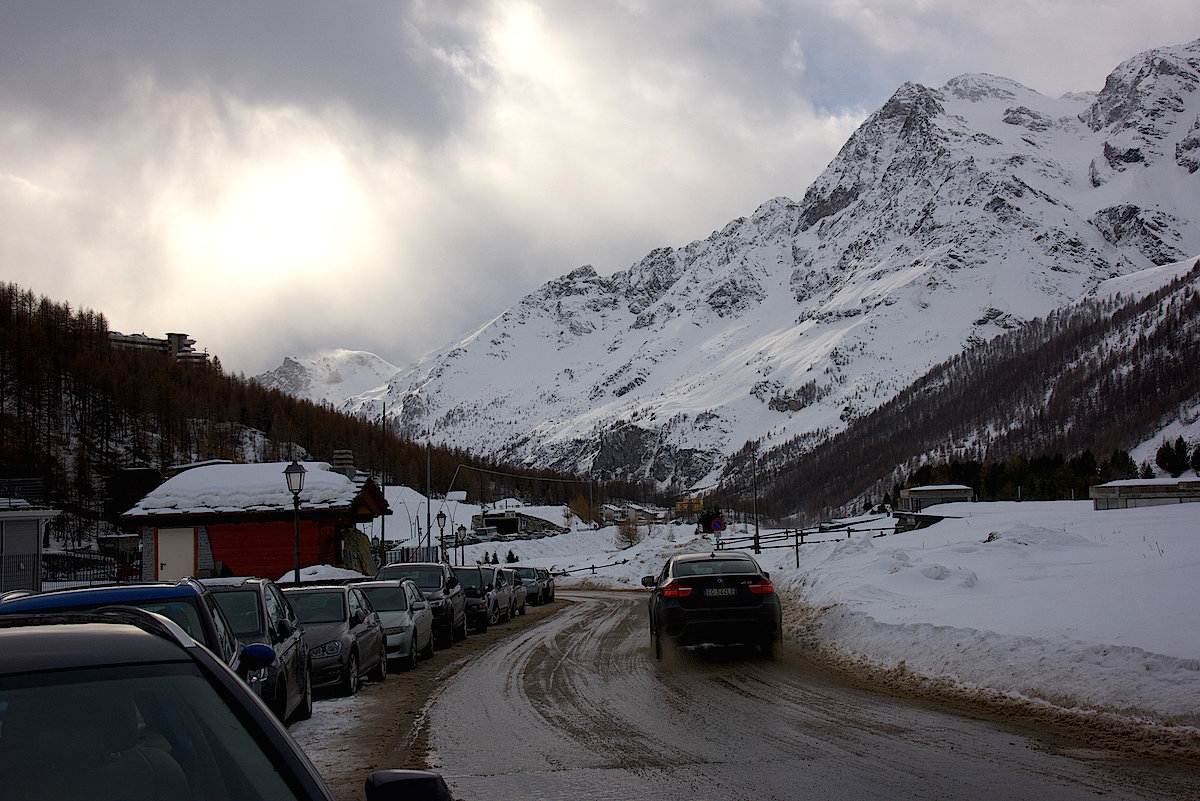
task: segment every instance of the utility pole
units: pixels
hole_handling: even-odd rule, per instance
[[[757,504],[758,498],[757,455],[756,450],[752,460],[753,470],[753,505],[754,527],[754,550],[755,554],[761,554],[760,541],[758,508]]]

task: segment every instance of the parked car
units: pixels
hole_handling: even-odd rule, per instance
[[[258,677],[251,673],[251,679],[263,682],[257,693],[282,721],[310,719],[312,712],[312,690],[311,661],[301,625],[290,603],[277,585],[271,579],[250,577],[205,578],[200,582],[210,590],[228,620],[242,648],[255,643],[269,645],[277,656]]]
[[[415,583],[408,579],[357,582],[351,585],[361,590],[380,617],[387,645],[387,656],[398,668],[411,669],[417,665],[418,655],[433,657],[433,615],[428,603]]]
[[[505,577],[502,569],[496,566],[488,565],[479,565],[484,577],[485,584],[491,584],[495,596],[499,620],[510,621],[515,613],[515,600],[511,580]]]
[[[0,615],[90,610],[113,605],[133,606],[166,616],[178,625],[192,638],[209,649],[246,679],[248,670],[240,667],[240,647],[234,631],[210,590],[194,579],[187,578],[174,582],[161,582],[85,587],[6,596],[0,603]]]
[[[521,578],[526,587],[528,604],[541,605],[549,600],[546,580],[539,569],[533,567],[515,566],[511,569]]]
[[[499,610],[494,588],[485,581],[483,572],[479,566],[457,566],[453,568],[466,597],[468,624],[478,632],[485,632],[490,625],[495,625],[499,619]]]
[[[304,585],[283,587],[303,627],[304,637],[310,652],[314,688],[335,687],[342,695],[355,695],[365,674],[381,682],[387,675],[386,643],[380,618],[360,589],[344,585]]]
[[[137,608],[106,611],[4,616],[0,623],[0,794],[4,799],[117,801],[127,799],[287,799],[294,801],[333,801],[333,796],[316,769],[271,711],[220,660],[169,619]],[[367,801],[450,801],[448,789],[438,775],[422,771],[378,771],[366,777],[365,794]],[[262,668],[267,646],[247,646],[243,656],[252,668]]]
[[[642,584],[653,589],[649,604],[649,619],[651,638],[656,658],[662,658],[664,637],[681,645],[708,643],[728,644],[741,643],[757,645],[764,656],[770,657],[782,630],[781,605],[768,575],[750,555],[740,552],[723,552],[680,554],[669,558],[658,576],[643,576]]]
[[[546,602],[553,602],[555,599],[555,582],[553,574],[548,570],[541,568],[536,569],[543,579],[546,593],[547,593]]]
[[[513,598],[513,613],[522,615],[526,614],[528,591],[521,576],[512,568],[501,568],[505,578],[512,586]]]
[[[406,578],[413,580],[427,599],[433,612],[435,634],[443,644],[467,637],[466,597],[457,577],[449,564],[434,562],[391,563],[381,568],[375,576],[376,580],[388,580]]]

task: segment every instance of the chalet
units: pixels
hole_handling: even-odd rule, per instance
[[[185,576],[250,575],[277,579],[293,570],[297,551],[294,499],[283,474],[288,462],[253,464],[211,463],[182,471],[151,491],[121,517],[123,525],[140,529],[144,580],[177,579]],[[323,462],[304,462],[304,482],[299,497],[299,557],[301,568],[319,564],[345,567],[347,539],[357,532],[357,525],[391,512],[380,490],[372,480],[360,484]]]

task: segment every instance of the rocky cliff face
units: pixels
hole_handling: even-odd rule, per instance
[[[1116,68],[1099,93],[1047,98],[1010,80],[990,75],[962,75],[938,89],[906,83],[859,128],[798,203],[779,197],[707,237],[680,248],[662,248],[608,278],[585,266],[549,282],[478,331],[393,375],[385,390],[349,400],[348,410],[377,414],[382,400],[410,433],[537,466],[639,476],[690,486],[718,476],[726,456],[753,441],[771,442],[798,436],[819,440],[893,397],[932,365],[1011,327],[1083,297],[1104,280],[1200,253],[1200,41],[1141,54]]]

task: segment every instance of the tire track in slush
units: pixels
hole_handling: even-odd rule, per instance
[[[713,799],[960,799],[1075,799],[1099,796],[1113,799],[1200,798],[1200,778],[1173,767],[1088,761],[1049,752],[1030,730],[954,713],[921,701],[896,698],[853,686],[785,649],[768,662],[741,648],[669,650],[660,663],[650,651],[644,597],[636,593],[570,593],[571,607],[477,655],[430,703],[428,710],[431,763],[445,775],[458,799],[623,799],[664,795]]]

